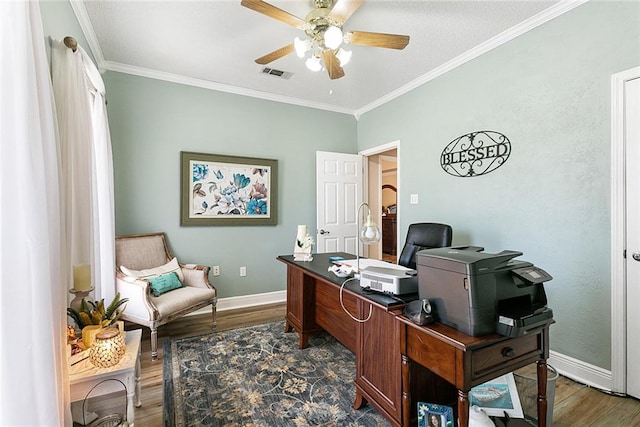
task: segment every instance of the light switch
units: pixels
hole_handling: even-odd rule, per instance
[[[418,204],[418,194],[411,194],[410,197],[410,204]]]

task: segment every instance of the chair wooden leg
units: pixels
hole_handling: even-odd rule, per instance
[[[217,304],[215,303],[213,304],[212,305],[212,327],[215,328],[216,328],[217,324]]]
[[[157,340],[157,327],[151,327],[151,352],[152,360],[156,360],[158,359]]]

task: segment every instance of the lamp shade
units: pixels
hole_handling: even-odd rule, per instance
[[[381,240],[381,234],[376,224],[371,220],[371,211],[367,203],[363,203],[358,207],[357,214],[357,221],[358,227],[357,229],[359,241],[366,245],[374,244]],[[356,267],[356,276],[359,277],[360,269],[360,244],[356,241],[356,258],[357,262]],[[367,219],[364,225],[360,226],[361,210],[364,206],[367,210]]]
[[[322,67],[320,63],[320,58],[316,56],[311,56],[311,57],[307,59],[305,63],[308,69],[315,72],[320,71]]]
[[[298,37],[296,37],[294,41],[294,47],[296,54],[299,58],[303,58],[308,50],[310,50],[311,44],[310,40],[307,39],[303,40]]]
[[[336,56],[340,62],[340,66],[343,67],[350,61],[352,55],[352,51],[348,51],[343,49],[344,48],[341,48],[337,51]]]
[[[343,38],[343,34],[342,30],[338,27],[334,26],[329,26],[324,34],[324,43],[327,48],[332,50],[338,48],[342,44]]]
[[[365,224],[361,227],[359,233],[359,240],[365,244],[373,244],[379,242],[381,238],[381,234],[379,229],[376,224],[372,221],[370,211],[367,215],[367,220]]]

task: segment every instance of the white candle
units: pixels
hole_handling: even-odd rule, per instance
[[[91,266],[88,264],[82,264],[73,266],[74,289],[78,291],[86,290],[90,289],[91,285]]]

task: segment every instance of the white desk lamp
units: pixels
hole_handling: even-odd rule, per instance
[[[359,207],[357,213],[358,238],[363,244],[370,245],[380,242],[381,236],[380,230],[371,218],[371,211],[369,205],[366,203],[362,203]],[[367,209],[367,219],[364,225],[360,228],[361,210],[365,205]],[[359,276],[360,272],[359,263],[359,257],[360,259],[359,250],[360,246],[359,242],[356,242],[357,268],[356,274]]]
[[[369,312],[367,318],[363,319],[359,319],[350,313],[345,306],[343,300],[343,288],[348,281],[360,278],[359,258],[360,258],[359,250],[361,242],[368,245],[374,244],[380,241],[381,237],[380,231],[375,223],[371,220],[371,211],[369,206],[367,203],[363,203],[358,207],[357,216],[358,238],[356,242],[356,251],[357,261],[356,270],[353,277],[345,280],[340,287],[339,298],[342,309],[348,314],[350,318],[359,323],[367,322],[371,318],[372,312],[372,304],[369,305]],[[367,209],[367,219],[364,225],[360,228],[361,208],[365,206]]]

